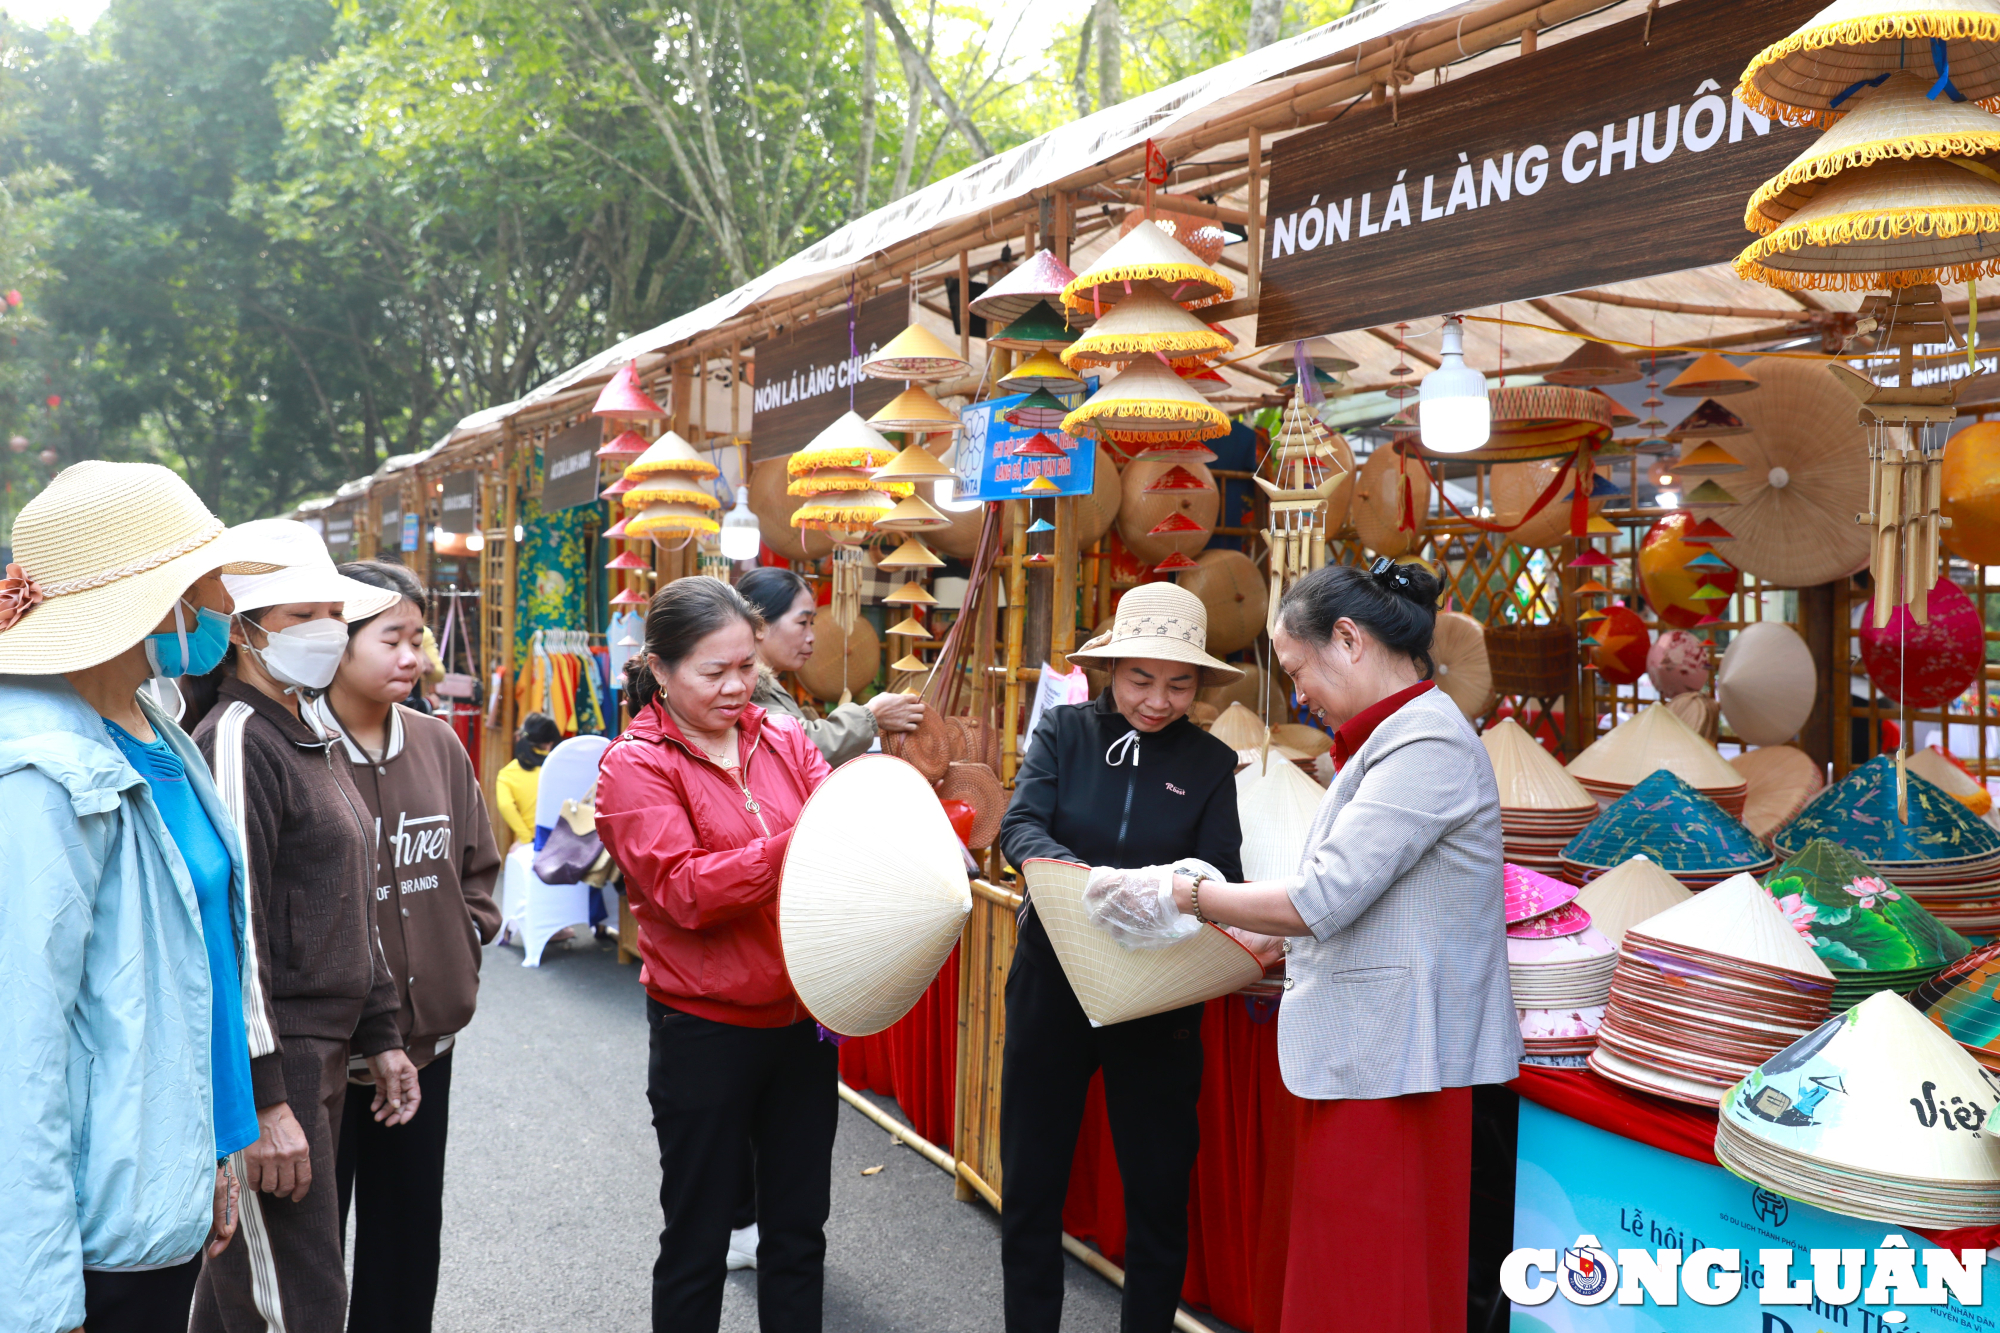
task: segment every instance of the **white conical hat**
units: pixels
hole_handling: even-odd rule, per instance
[[[1758,621],[1739,630],[1722,656],[1716,675],[1717,695],[1725,718],[1738,738],[1753,746],[1780,745],[1794,737],[1813,711],[1818,681],[1810,649],[1792,627],[1779,621]]]
[[[1789,921],[1770,894],[1749,873],[1738,873],[1711,888],[1626,930],[1629,936],[1641,936],[1654,943],[1680,946],[1829,982],[1834,976]]]
[[[1209,733],[1235,750],[1249,749],[1263,745],[1267,728],[1256,714],[1239,702],[1232,702],[1209,727]]]
[[[1299,874],[1308,832],[1326,792],[1291,760],[1279,756],[1275,745],[1267,763],[1253,762],[1246,771],[1251,781],[1239,784],[1237,798],[1242,836],[1242,867],[1246,882],[1285,878]]]
[[[1090,922],[1081,898],[1091,869],[1063,861],[1036,859],[1021,866],[1033,903],[1083,1010],[1094,1024],[1107,1025],[1157,1014],[1235,992],[1261,978],[1264,969],[1247,949],[1216,927],[1206,926],[1192,937],[1164,948],[1133,950],[1118,944],[1106,930]]]
[[[1665,769],[1700,791],[1740,788],[1745,781],[1721,756],[1718,751],[1663,704],[1655,703],[1594,742],[1568,764],[1569,775],[1580,780],[1625,786],[1635,785],[1655,771]]]
[[[1616,945],[1622,942],[1628,930],[1695,896],[1685,886],[1644,855],[1637,855],[1588,883],[1576,897],[1576,904],[1589,914],[1592,924]]]
[[[959,937],[972,902],[961,845],[930,783],[910,764],[886,755],[864,755],[841,766],[810,796],[794,827],[782,871],[778,915],[784,962],[793,985],[807,1010],[824,1026],[845,1036],[864,1036],[883,1030],[906,1014],[931,984]]]
[[[1595,799],[1513,718],[1504,718],[1487,729],[1480,737],[1493,767],[1503,809],[1562,810],[1595,808]]]
[[[1802,751],[1789,745],[1764,745],[1732,757],[1728,762],[1744,776],[1747,786],[1742,822],[1759,838],[1769,842],[1826,783],[1822,766]]]

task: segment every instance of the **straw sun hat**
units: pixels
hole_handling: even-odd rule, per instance
[[[0,586],[0,674],[56,674],[84,669],[117,657],[153,631],[193,582],[216,570],[232,574],[267,573],[281,566],[262,556],[255,538],[224,527],[180,477],[159,465],[94,461],[69,466],[17,514],[13,531],[13,559]]]
[[[1193,592],[1172,583],[1153,583],[1134,588],[1121,599],[1111,630],[1088,641],[1068,656],[1087,659],[1146,658],[1188,663],[1201,668],[1200,683],[1204,688],[1240,679],[1243,671],[1207,654],[1207,608]]]

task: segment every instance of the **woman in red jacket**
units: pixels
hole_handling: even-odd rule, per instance
[[[836,1126],[836,1060],[791,986],[782,958],[777,923],[777,889],[791,830],[807,798],[831,770],[800,726],[752,705],[761,619],[727,583],[705,576],[673,582],[654,596],[646,618],[645,651],[629,661],[626,680],[635,720],[605,753],[596,796],[597,831],[622,872],[637,925],[650,1028],[649,1095],[661,1154],[664,1227],[653,1279],[653,1328],[683,1333],[719,1327],[729,1233],[740,1204],[744,1148],[754,1146],[757,1168],[759,1322],[765,1333],[815,1333],[820,1327],[831,1152]]]

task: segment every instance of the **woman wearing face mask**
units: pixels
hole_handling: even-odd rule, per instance
[[[342,576],[397,595],[397,603],[375,616],[348,620],[346,651],[329,689],[306,706],[306,721],[338,741],[378,834],[374,921],[399,1000],[397,1018],[405,1052],[419,1071],[419,1110],[408,1122],[392,1128],[373,1118],[376,1089],[360,1053],[352,1055],[337,1157],[343,1235],[350,1199],[357,1203],[348,1327],[390,1333],[429,1331],[437,1288],[453,1042],[474,1014],[483,944],[495,938],[502,920],[492,895],[500,861],[472,762],[449,724],[402,704],[423,669],[424,588],[406,568],[378,561],[341,565]]]
[[[1090,1076],[1101,1068],[1109,1120],[1123,1175],[1129,1227],[1121,1327],[1133,1333],[1163,1333],[1173,1324],[1186,1266],[1188,1181],[1200,1140],[1196,1106],[1202,1079],[1201,1005],[1097,1028],[1084,1015],[1031,901],[1025,906],[1007,986],[1001,1105],[1002,1229],[1005,1320],[1010,1333],[1037,1333],[1059,1326],[1063,1292],[1062,1209]],[[1041,857],[1119,869],[1171,865],[1190,859],[1225,877],[1241,875],[1234,752],[1185,719],[1198,687],[1235,680],[1242,673],[1205,653],[1206,610],[1196,595],[1169,582],[1137,587],[1122,597],[1112,629],[1070,656],[1111,662],[1112,684],[1094,702],[1048,708],[1036,731],[999,834],[1000,848],[1013,866]]]
[[[877,695],[866,704],[849,703],[835,708],[824,719],[807,711],[777,679],[774,673],[799,670],[810,659],[815,645],[814,624],[817,608],[806,579],[790,569],[762,566],[745,574],[736,585],[739,593],[762,615],[766,627],[758,646],[760,669],[753,702],[767,711],[798,719],[829,764],[835,767],[869,750],[877,735],[913,731],[922,723],[924,704],[916,696],[886,692]]]
[[[624,876],[638,931],[650,1028],[648,1091],[661,1153],[664,1226],[653,1276],[653,1326],[657,1333],[699,1333],[719,1327],[729,1235],[739,1207],[745,1146],[755,1151],[759,1320],[771,1333],[807,1333],[820,1327],[831,1152],[837,1117],[835,1048],[819,1039],[787,976],[776,927],[779,877],[794,823],[807,798],[831,770],[796,725],[771,725],[765,710],[752,703],[761,619],[728,584],[704,576],[676,580],[654,596],[646,617],[645,650],[627,663],[627,688],[638,713],[605,754],[598,782],[597,828]]]
[[[511,841],[532,845],[534,841],[540,767],[556,744],[561,741],[561,734],[553,719],[543,712],[528,713],[517,729],[512,759],[500,770],[496,778],[495,801]]]
[[[350,1044],[364,1056],[376,1081],[374,1115],[386,1123],[405,1123],[419,1108],[418,1080],[397,1028],[397,993],[375,935],[369,903],[377,880],[376,833],[342,751],[300,717],[303,698],[330,685],[348,643],[342,612],[361,620],[395,606],[400,596],[338,575],[317,533],[291,520],[264,520],[241,526],[266,549],[285,552],[291,564],[274,574],[224,578],[237,609],[230,632],[231,654],[216,704],[194,733],[246,848],[258,995],[245,1014],[260,1137],[240,1155],[244,1224],[233,1243],[203,1267],[191,1327],[198,1333],[271,1326],[297,1333],[338,1333],[344,1326],[346,1287],[334,1174],[336,1145],[346,1098]]]
[[[7,811],[0,857],[0,977],[5,977],[8,1017],[0,1055],[0,1331],[38,1333],[86,1324],[95,1333],[184,1331],[202,1252],[217,1253],[235,1231],[235,1190],[225,1159],[258,1137],[243,1023],[245,999],[255,1004],[243,857],[223,805],[193,743],[139,688],[149,679],[211,668],[226,648],[230,600],[220,574],[275,569],[275,559],[217,521],[176,474],[155,465],[87,462],[66,469],[20,511],[12,532],[14,558],[0,583],[0,807]]]

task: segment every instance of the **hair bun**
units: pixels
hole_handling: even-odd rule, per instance
[[[1368,571],[1373,581],[1383,590],[1429,609],[1435,609],[1443,584],[1429,569],[1420,564],[1401,564],[1387,557],[1377,557],[1371,564]]]

